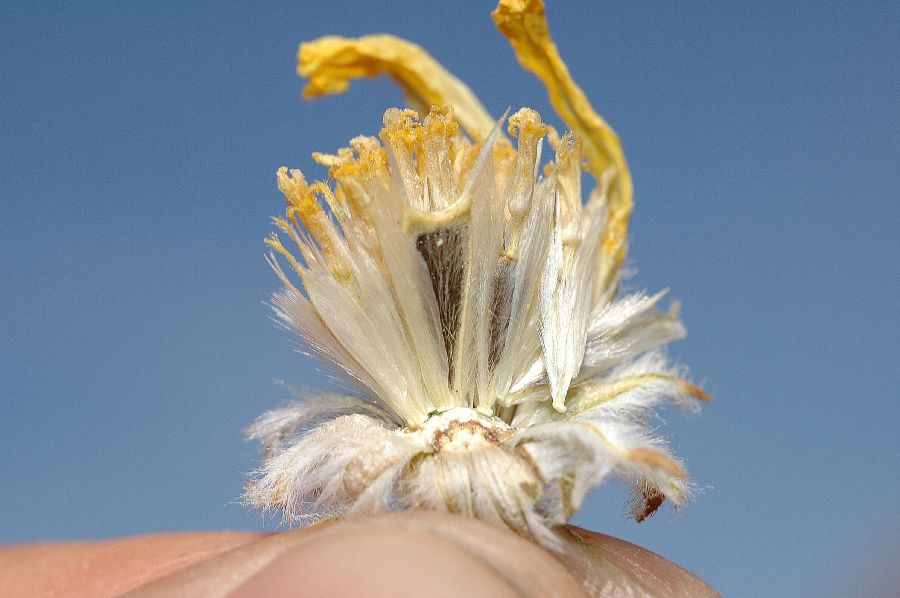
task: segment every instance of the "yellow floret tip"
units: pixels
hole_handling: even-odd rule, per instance
[[[296,243],[300,244],[300,240],[294,227],[305,229],[318,245],[327,264],[339,277],[344,278],[349,275],[349,270],[339,254],[339,250],[335,242],[336,232],[332,223],[322,206],[322,202],[317,198],[317,194],[327,200],[334,197],[326,184],[319,182],[309,185],[300,170],[290,170],[286,167],[281,167],[277,172],[278,187],[284,195],[288,205],[286,212],[287,221],[282,219],[275,219],[276,225],[291,236]],[[276,238],[275,242],[269,241],[269,245],[284,255],[286,251]]]

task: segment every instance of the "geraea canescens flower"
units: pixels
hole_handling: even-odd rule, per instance
[[[578,510],[587,492],[612,475],[634,488],[633,515],[640,522],[666,501],[681,506],[690,489],[684,469],[647,422],[665,399],[691,410],[706,396],[667,361],[660,348],[686,334],[674,307],[666,312],[657,308],[664,293],[618,295],[618,285],[632,203],[632,183],[619,140],[570,76],[550,37],[541,0],[502,0],[493,15],[498,28],[509,39],[521,64],[544,81],[554,107],[571,132],[560,136],[527,107],[496,123],[464,84],[451,75],[420,47],[392,36],[326,37],[300,46],[299,73],[309,80],[306,97],[342,93],[353,79],[386,74],[395,80],[424,117],[409,109],[388,109],[379,137],[356,137],[334,155],[314,154],[315,161],[327,167],[333,183],[309,183],[298,170],[279,169],[277,183],[287,200],[286,216],[273,219],[282,236],[272,235],[270,263],[285,285],[273,298],[278,320],[300,337],[303,347],[333,369],[353,392],[308,397],[260,416],[248,433],[266,446],[265,460],[248,484],[246,499],[258,508],[280,510],[288,523],[333,513],[348,515],[411,509],[449,511],[504,525],[551,548],[561,542],[557,529]],[[597,182],[583,200],[582,172]],[[541,154],[554,151],[555,159],[541,169]]]

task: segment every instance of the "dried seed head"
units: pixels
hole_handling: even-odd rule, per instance
[[[616,296],[631,205],[631,181],[618,139],[575,85],[551,41],[540,0],[502,1],[493,17],[524,65],[547,83],[554,106],[572,131],[560,137],[534,110],[523,108],[508,118],[509,141],[468,89],[418,47],[388,35],[353,40],[329,37],[301,46],[299,72],[310,79],[307,96],[343,92],[353,78],[386,72],[401,84],[414,105],[433,105],[423,119],[411,109],[388,109],[379,136],[359,136],[334,154],[313,154],[317,162],[328,167],[332,183],[308,183],[299,171],[278,170],[278,184],[287,199],[286,215],[273,221],[297,248],[291,251],[273,235],[269,261],[286,286],[273,298],[278,318],[301,342],[357,391],[352,394],[309,397],[261,416],[248,433],[267,447],[266,459],[247,488],[248,501],[264,509],[280,509],[288,522],[333,512],[353,514],[402,509],[445,510],[496,522],[552,547],[559,540],[553,529],[578,510],[588,490],[614,474],[635,488],[634,517],[642,521],[667,500],[677,508],[689,494],[685,471],[646,422],[653,409],[667,398],[690,410],[707,396],[667,362],[660,347],[685,335],[675,307],[667,313],[656,308],[665,293]],[[591,173],[598,183],[583,201],[581,171]],[[557,154],[541,171],[544,136]],[[285,273],[278,256],[296,275]]]

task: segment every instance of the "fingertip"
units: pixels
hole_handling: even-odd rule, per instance
[[[263,537],[136,590],[133,596],[205,595],[212,596],[335,596],[403,597],[408,596],[495,596],[585,596],[585,592],[595,596],[648,595],[695,597],[718,596],[714,589],[681,567],[649,551],[616,538],[571,527],[563,528],[564,554],[554,555],[532,542],[520,538],[508,530],[458,515],[419,512],[390,514],[330,522],[302,529]]]
[[[387,515],[344,522],[319,535],[315,543],[303,543],[286,552],[244,583],[230,596],[237,598],[265,595],[278,598],[292,596],[327,597],[406,597],[421,596],[450,597],[583,596],[577,582],[545,551],[507,531],[462,517],[429,513]]]
[[[618,596],[624,586],[635,586],[652,595],[680,598],[711,598],[721,596],[718,592],[699,577],[673,562],[668,560],[653,552],[631,543],[605,534],[589,531],[572,526],[566,526],[566,533],[571,541],[586,547],[591,553],[585,561],[595,563],[593,570],[585,573],[599,579],[604,589],[593,593],[602,596]]]

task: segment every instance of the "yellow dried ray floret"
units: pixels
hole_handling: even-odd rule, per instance
[[[421,113],[427,113],[429,106],[447,104],[453,106],[455,116],[472,138],[479,142],[487,137],[494,125],[494,121],[471,90],[443,67],[426,51],[416,44],[391,35],[369,35],[354,39],[330,35],[301,45],[298,58],[298,73],[309,81],[304,91],[305,98],[344,93],[353,79],[388,75],[402,88],[409,103]]]

